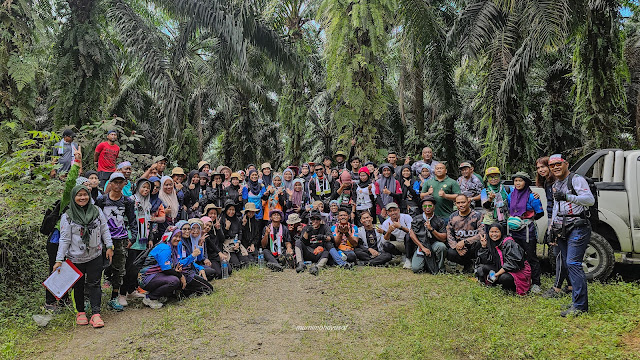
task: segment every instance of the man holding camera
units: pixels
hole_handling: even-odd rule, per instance
[[[572,294],[572,303],[570,307],[561,313],[561,316],[578,315],[588,310],[588,298],[586,278],[582,265],[582,261],[591,236],[591,226],[588,216],[588,208],[595,204],[595,199],[586,180],[582,176],[575,174],[570,177],[569,164],[560,154],[550,156],[549,167],[556,179],[552,189],[554,201],[551,223],[552,237],[560,248],[563,257],[566,261],[569,278],[573,287]]]

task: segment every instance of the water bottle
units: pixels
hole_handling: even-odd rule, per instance
[[[495,282],[496,278],[496,274],[495,271],[491,270],[489,273],[489,276],[490,282]]]
[[[238,235],[236,234],[234,238],[234,246],[237,245],[239,240],[238,239]]]
[[[261,248],[259,249],[258,258],[258,266],[260,269],[264,268],[264,258],[263,249]]]
[[[229,273],[228,262],[227,260],[222,260],[221,266],[222,268],[222,279],[226,279],[229,277]]]
[[[347,255],[341,250],[338,252],[343,261],[346,261],[347,259]]]

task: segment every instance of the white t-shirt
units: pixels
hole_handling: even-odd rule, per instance
[[[400,214],[400,217],[398,221],[402,226],[402,227],[407,229],[411,229],[412,217],[407,214]],[[395,237],[396,241],[404,241],[404,237],[408,233],[400,229],[395,229],[390,233]],[[388,231],[390,224],[392,223],[391,218],[387,218],[383,223],[381,227],[385,232]]]

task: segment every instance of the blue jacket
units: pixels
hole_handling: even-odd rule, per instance
[[[165,243],[161,243],[154,247],[149,254],[151,256],[156,260],[159,267],[161,271],[168,270],[174,267],[178,263],[172,264],[171,261],[171,248],[169,244]],[[178,261],[184,268],[192,264],[196,270],[198,272],[204,269],[204,268],[196,263],[195,262],[196,259],[190,254],[183,258],[182,253],[183,245],[181,241],[178,245]]]
[[[247,202],[251,202],[255,204],[255,207],[260,211],[254,217],[259,220],[263,219],[262,197],[267,189],[263,186],[262,187],[259,194],[257,195],[250,194],[247,185],[242,190],[242,197],[243,201]]]

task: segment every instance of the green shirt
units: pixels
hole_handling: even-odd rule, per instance
[[[421,192],[424,193],[428,192],[429,188],[433,186],[433,191],[432,195],[436,201],[434,213],[437,217],[448,218],[453,212],[454,201],[443,198],[439,196],[440,189],[443,189],[446,194],[460,194],[460,188],[457,181],[447,176],[442,181],[438,181],[435,176],[424,182]]]

